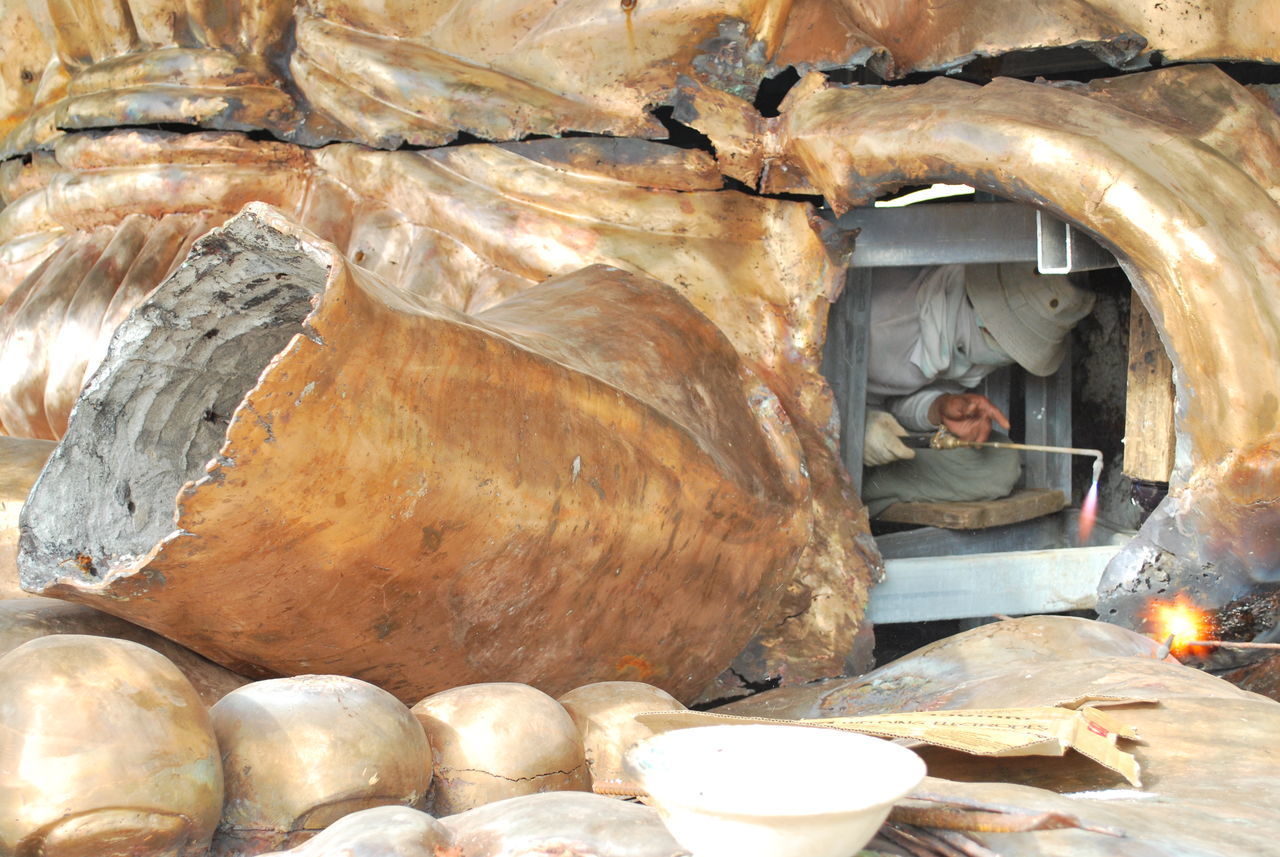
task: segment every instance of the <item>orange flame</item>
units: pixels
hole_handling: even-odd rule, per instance
[[[1173,635],[1171,653],[1178,656],[1203,647],[1188,647],[1191,641],[1211,639],[1210,623],[1207,614],[1198,608],[1180,593],[1173,602],[1152,602],[1149,618],[1157,633],[1157,639],[1162,642]]]

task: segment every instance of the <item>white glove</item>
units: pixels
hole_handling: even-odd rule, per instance
[[[909,434],[889,412],[877,410],[866,411],[863,461],[865,466],[879,466],[898,460],[915,458],[916,452],[901,442],[900,438]]]

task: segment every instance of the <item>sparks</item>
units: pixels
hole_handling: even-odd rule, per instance
[[[1176,656],[1186,655],[1192,648],[1203,648],[1188,646],[1191,642],[1210,638],[1209,622],[1206,613],[1194,606],[1185,596],[1179,595],[1174,602],[1153,602],[1149,615],[1157,639],[1163,641],[1172,635],[1173,641],[1170,651]]]
[[[1078,528],[1078,543],[1082,545],[1087,543],[1092,533],[1097,518],[1098,506],[1098,482],[1094,481],[1087,493],[1082,504]]]

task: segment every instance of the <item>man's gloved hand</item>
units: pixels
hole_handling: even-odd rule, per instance
[[[1008,430],[1010,426],[1009,419],[986,397],[977,393],[955,394],[944,393],[936,399],[929,409],[928,418],[931,423],[943,426],[954,435],[963,440],[985,443],[991,434],[991,420]]]
[[[863,460],[865,466],[879,466],[893,461],[914,458],[916,453],[899,439],[908,433],[890,413],[878,410],[867,410],[865,421],[864,450]]]

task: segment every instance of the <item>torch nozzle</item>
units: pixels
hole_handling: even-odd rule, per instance
[[[960,448],[988,448],[1011,449],[1061,454],[1082,455],[1093,456],[1095,460],[1093,467],[1093,481],[1098,482],[1103,464],[1103,455],[1100,450],[1094,449],[1055,446],[997,441],[980,442],[964,440],[943,428],[935,433],[930,442],[931,448],[940,450]]]

